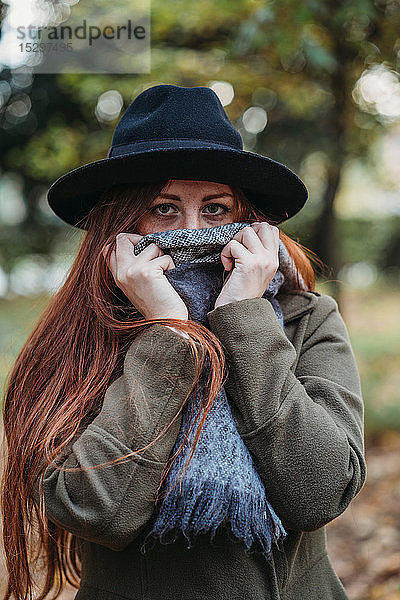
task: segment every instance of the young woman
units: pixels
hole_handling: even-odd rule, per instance
[[[64,220],[87,231],[65,283],[50,302],[21,351],[10,374],[4,404],[4,423],[8,454],[2,487],[3,531],[9,577],[6,598],[44,598],[51,589],[56,597],[66,580],[79,589],[76,599],[286,599],[346,599],[346,594],[327,557],[325,525],[342,513],[360,490],[366,477],[363,440],[363,409],[358,372],[345,325],[332,298],[314,291],[315,277],[306,250],[276,227],[304,205],[304,188],[292,172],[272,160],[241,150],[237,136],[215,94],[210,89],[154,86],[137,97],[117,125],[108,159],[79,168],[54,183],[48,197],[53,210]],[[176,465],[184,455],[185,467],[176,486]],[[146,545],[152,534],[161,534],[150,550]],[[40,593],[32,595],[42,573]]]

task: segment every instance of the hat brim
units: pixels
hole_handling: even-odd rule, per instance
[[[189,148],[157,149],[117,156],[103,159],[83,165],[63,175],[52,184],[47,193],[48,204],[55,214],[64,221],[81,229],[85,229],[85,218],[104,190],[117,185],[145,183],[150,181],[176,179],[211,181],[236,186],[242,189],[249,201],[276,222],[280,223],[295,215],[304,205],[308,198],[308,191],[305,185],[297,175],[286,166],[267,157],[243,150],[206,148]]]

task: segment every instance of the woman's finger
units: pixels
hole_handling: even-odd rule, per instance
[[[124,235],[116,235],[116,254],[118,266],[118,270],[122,273],[124,273],[131,267],[133,262],[142,263],[143,261],[147,261],[160,255],[161,249],[154,243],[149,244],[145,249],[136,256],[134,252],[134,245],[128,237]]]
[[[151,261],[153,266],[155,264],[159,266],[164,270],[170,270],[176,267],[175,266],[175,265],[171,255],[164,254],[163,255],[156,258],[155,258]]]
[[[223,265],[226,270],[230,270],[234,264],[235,259],[241,259],[245,260],[248,255],[249,255],[249,251],[237,240],[232,238],[223,248],[220,255]]]
[[[162,250],[158,245],[153,242],[152,242],[146,246],[139,254],[135,255],[135,259],[137,260],[144,261],[148,261],[152,259],[156,258],[164,254]]]
[[[246,247],[249,251],[253,253],[257,253],[263,249],[263,245],[256,232],[252,227],[246,226],[234,235],[232,239],[236,240]]]
[[[256,233],[265,248],[269,249],[272,247],[276,248],[277,245],[279,245],[279,229],[275,226],[273,226],[266,222],[262,222],[258,223],[253,223],[251,227]]]
[[[129,233],[123,234],[126,235],[128,239],[129,239],[136,245],[144,236],[139,234]]]
[[[117,249],[125,249],[129,252],[133,253],[133,247],[141,240],[143,236],[138,234],[134,234],[121,232],[116,235],[114,242],[114,247]]]
[[[113,243],[115,248],[116,246],[117,238],[118,240],[125,239],[130,240],[131,244],[133,243],[135,245],[141,240],[143,236],[138,234],[124,233],[118,233],[114,240],[104,245],[102,251],[103,256],[105,259],[108,248],[112,245]]]

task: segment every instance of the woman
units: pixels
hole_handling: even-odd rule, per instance
[[[8,455],[2,492],[4,538],[9,576],[9,592],[18,600],[32,597],[36,549],[43,557],[45,578],[40,598],[65,580],[79,588],[76,599],[266,599],[341,599],[348,598],[327,557],[325,525],[343,512],[360,489],[366,477],[363,440],[363,407],[358,374],[347,331],[333,299],[314,290],[314,274],[304,249],[275,226],[301,209],[307,197],[305,186],[290,170],[268,158],[242,151],[239,133],[232,127],[216,95],[210,89],[159,85],[141,92],[117,124],[108,158],[79,168],[61,178],[49,189],[48,202],[58,217],[88,231],[65,283],[51,301],[19,355],[10,375],[3,409]]]

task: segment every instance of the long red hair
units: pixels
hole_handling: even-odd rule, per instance
[[[210,372],[198,427],[189,460],[192,456],[208,412],[227,374],[222,346],[212,332],[197,322],[176,319],[132,320],[132,305],[116,284],[102,253],[104,246],[111,242],[110,253],[117,233],[134,232],[138,221],[165,186],[165,181],[135,186],[121,185],[104,192],[88,216],[85,225],[87,231],[63,285],[49,302],[19,353],[7,379],[3,410],[4,433],[7,446],[1,489],[1,502],[4,544],[8,574],[8,585],[4,599],[27,600],[37,584],[33,576],[41,560],[44,577],[38,600],[42,600],[52,590],[56,598],[66,582],[79,588],[81,568],[75,535],[60,528],[45,517],[44,498],[38,506],[32,493],[37,480],[57,454],[79,434],[101,410],[102,400],[109,385],[122,374],[124,354],[135,336],[154,322],[171,325],[188,333],[190,346],[197,363],[197,376],[192,389],[197,386],[202,365],[197,344],[204,350],[210,366]],[[315,277],[310,258],[319,262],[314,254],[280,231],[280,236],[309,290],[314,289]],[[241,189],[232,186],[236,209],[235,221],[268,221],[268,216],[251,206]],[[165,432],[167,428],[146,448],[136,449],[119,461],[148,448]],[[183,444],[168,462],[162,482]]]

